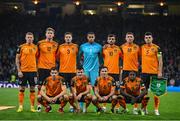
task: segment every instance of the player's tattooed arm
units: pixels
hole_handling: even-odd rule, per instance
[[[140,79],[141,83],[140,88],[141,88],[141,92],[139,96],[135,98],[137,99],[137,100],[145,96],[147,93],[148,92],[146,88],[145,89],[145,85],[143,81],[141,80]]]
[[[111,87],[112,85],[111,91],[109,95],[107,95],[107,98],[112,97],[110,96],[114,95],[115,91],[115,84],[116,86],[115,81],[113,78],[112,84]]]
[[[98,83],[98,79],[96,79],[94,86],[94,93],[97,98],[102,99],[102,98],[99,94]]]
[[[45,98],[48,102],[51,102],[53,100],[47,96],[46,93],[46,89],[45,85],[42,85],[40,92],[40,93],[44,99]]]
[[[98,97],[100,100],[102,98],[99,94],[98,86],[97,88],[95,85],[94,89],[96,97]]]
[[[75,80],[73,78],[71,81],[71,87],[73,96],[76,96],[76,89],[74,85]]]

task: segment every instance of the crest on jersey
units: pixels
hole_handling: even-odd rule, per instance
[[[137,48],[137,46],[132,47],[134,48],[135,51]]]
[[[52,45],[53,48],[56,48],[56,45]]]
[[[151,48],[151,51],[154,52],[155,50],[155,48]]]
[[[128,52],[131,52],[133,50],[130,48],[128,48]]]
[[[117,51],[117,49],[114,49],[115,54]]]

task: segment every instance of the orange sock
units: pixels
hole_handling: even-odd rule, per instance
[[[35,92],[33,91],[31,92],[30,93],[30,100],[31,106],[34,106],[35,100]]]
[[[158,110],[160,101],[159,97],[155,96],[154,97],[154,104],[155,110]]]
[[[138,108],[138,104],[136,102],[133,106],[134,108]]]
[[[24,99],[24,92],[21,92],[20,90],[19,95],[19,105],[23,105]]]

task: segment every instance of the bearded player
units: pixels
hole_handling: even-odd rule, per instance
[[[70,95],[69,100],[70,103],[77,112],[81,111],[80,110],[80,106],[78,102],[85,102],[86,106],[85,104],[85,111],[83,112],[87,112],[87,109],[92,100],[92,95],[90,93],[91,88],[89,80],[87,77],[87,76],[84,75],[84,71],[83,68],[80,67],[77,69],[76,76],[72,78],[71,83],[72,94]]]
[[[68,100],[68,96],[66,94],[66,85],[63,77],[62,77],[58,75],[58,71],[53,67],[50,72],[50,76],[47,77],[44,82],[41,88],[40,95],[38,95],[38,102],[44,106],[46,112],[50,112],[52,110],[52,106],[51,108],[50,104],[60,104],[60,108],[59,108],[58,112],[63,113],[64,111],[63,109],[66,104],[67,104]]]

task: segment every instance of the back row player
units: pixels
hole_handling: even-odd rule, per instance
[[[110,34],[108,37],[108,42],[110,46],[106,46],[103,50],[104,61],[104,65],[108,67],[115,80],[118,81],[119,69],[119,61],[120,55],[122,55],[123,63],[123,77],[127,76],[129,71],[134,71],[138,72],[139,58],[142,54],[143,56],[142,59],[142,68],[144,77],[147,82],[146,86],[148,89],[149,83],[149,79],[152,74],[156,74],[159,72],[158,76],[162,76],[162,57],[160,52],[158,57],[157,55],[159,51],[158,46],[152,44],[152,33],[145,33],[145,42],[148,43],[144,45],[142,51],[140,51],[139,46],[133,43],[134,37],[133,33],[128,32],[126,35],[126,40],[127,42],[120,47],[121,51],[120,52],[118,47],[114,45],[115,41],[115,36]],[[60,45],[58,50],[58,44],[53,40],[54,34],[54,29],[48,28],[46,31],[46,39],[38,42],[38,50],[34,56],[36,55],[38,59],[38,68],[39,80],[38,85],[39,83],[38,89],[40,90],[42,84],[46,77],[48,77],[51,68],[55,66],[56,58],[56,54],[59,59],[60,63],[60,67],[59,72],[66,80],[68,86],[70,84],[68,83],[75,73],[77,62],[78,45],[72,43],[72,33],[65,33],[65,44]],[[87,37],[88,42],[82,45],[81,44],[79,55],[83,54],[84,61],[83,66],[86,74],[90,79],[93,86],[95,81],[98,76],[99,62],[99,55],[101,56],[102,49],[100,45],[94,42],[95,38],[95,33],[89,33]],[[16,59],[16,63],[17,67],[19,67],[24,60],[22,56],[18,56],[18,59]],[[159,101],[157,97],[155,97],[156,107],[156,112],[158,113],[157,106],[158,108]],[[18,68],[18,74],[21,79],[22,76],[22,69]],[[155,60],[156,62],[154,65],[152,62],[148,63],[143,63],[145,59],[147,61]],[[18,98],[22,100],[22,93]],[[34,67],[36,67],[36,63],[33,63]],[[21,50],[27,50],[28,48],[24,47],[26,48]],[[39,105],[38,107],[39,111],[41,109]],[[21,52],[20,47],[18,52]],[[29,81],[32,79],[25,79]],[[22,62],[18,61],[19,58]],[[151,54],[147,54],[148,51]],[[32,66],[31,64],[26,66]],[[37,70],[33,70],[34,73]],[[36,78],[36,75],[32,76]],[[29,53],[31,50],[29,48]],[[114,39],[114,41],[112,40],[110,39]],[[147,55],[143,55],[145,53]],[[22,90],[19,92],[23,92]],[[28,57],[28,55],[25,56]],[[112,63],[115,62],[115,64]],[[30,68],[32,67],[27,67]]]

